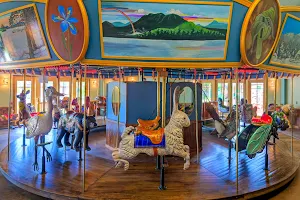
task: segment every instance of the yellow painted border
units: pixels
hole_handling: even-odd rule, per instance
[[[281,12],[300,12],[300,6],[282,6],[281,8]]]
[[[276,33],[276,37],[272,46],[268,54],[260,63],[256,64],[254,64],[250,63],[247,57],[246,50],[246,37],[248,25],[254,11],[258,5],[261,1],[259,0],[255,0],[248,10],[247,14],[246,15],[242,26],[240,40],[240,50],[242,59],[246,64],[251,66],[256,67],[264,63],[270,56],[275,46],[275,44],[279,36],[281,20],[281,12],[280,5],[278,0],[273,0],[276,1],[278,8],[278,27]]]
[[[262,64],[264,65],[262,65],[258,68],[265,70],[279,72],[281,72],[295,74],[300,74],[300,70],[298,70],[283,68],[274,66],[266,65]]]
[[[249,8],[253,2],[252,2],[248,0],[233,0],[233,1],[242,5]]]
[[[28,62],[42,60],[46,60],[51,58],[51,55],[49,51],[48,45],[46,41],[45,36],[41,23],[39,15],[35,4],[30,4],[23,6],[19,7],[0,13],[0,17],[5,15],[16,11],[25,9],[31,7],[33,7],[36,17],[40,33],[41,33],[41,36],[46,48],[48,55],[43,57],[30,59],[18,60],[14,61],[2,62],[1,65],[13,63]]]
[[[1,70],[5,70],[18,69],[37,68],[42,68],[46,66],[51,66],[66,65],[70,64],[70,63],[59,60],[55,60],[53,61],[39,62],[33,63],[29,63],[17,65],[7,65],[1,66]]]
[[[89,22],[87,13],[84,5],[83,0],[77,0],[77,2],[81,11],[82,19],[83,17],[84,33],[84,40],[82,49],[80,55],[75,59],[71,61],[64,60],[59,54],[56,50],[49,33],[48,22],[47,24],[48,18],[47,13],[49,4],[47,0],[47,2],[45,8],[45,21],[47,36],[52,49],[56,55],[59,59],[65,62],[69,62],[69,63],[73,64],[78,62],[84,58],[88,48],[89,40]]]
[[[49,0],[0,0],[0,3],[11,2],[34,2],[41,3],[45,3]]]
[[[122,59],[143,60],[160,60],[181,61],[222,61],[226,60],[227,56],[228,46],[230,34],[231,22],[232,17],[233,3],[231,2],[219,2],[187,1],[174,1],[170,2],[169,0],[156,0],[158,1],[152,0],[125,0],[127,1],[121,0],[98,0],[99,21],[100,31],[100,36],[101,56],[102,58],[117,59]],[[187,4],[204,5],[229,6],[228,26],[227,27],[226,40],[224,48],[224,54],[223,58],[171,58],[151,57],[129,56],[106,56],[104,53],[103,31],[102,22],[102,10],[101,6],[102,6],[101,2],[122,2],[143,3],[155,3],[176,4]]]
[[[300,66],[287,64],[277,63],[279,62],[274,62],[273,63],[272,58],[278,46],[280,38],[281,38],[283,30],[284,30],[286,23],[286,22],[289,17],[296,20],[300,22],[300,18],[297,17],[288,13],[287,13],[285,17],[284,22],[283,22],[280,34],[277,40],[276,39],[276,44],[273,52],[271,57],[270,64],[274,64],[279,66],[283,66],[297,69],[300,69]]]

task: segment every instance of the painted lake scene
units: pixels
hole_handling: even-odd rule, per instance
[[[122,58],[135,57],[157,59],[179,59],[220,60],[226,60],[227,42],[227,33],[230,25],[231,9],[231,5],[186,4],[127,2],[106,2],[101,2],[102,36],[103,57],[113,57]]]
[[[12,62],[33,60],[42,59],[46,59],[50,58],[50,56],[41,27],[40,23],[39,23],[37,14],[34,6],[32,5],[17,10],[13,10],[3,15],[0,14],[0,63],[5,63]]]

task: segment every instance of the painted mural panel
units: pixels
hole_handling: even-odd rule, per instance
[[[181,59],[226,60],[226,55],[231,15],[231,3],[217,3],[213,5],[204,2],[200,3],[186,4],[182,2],[168,3],[122,2],[102,1],[100,9],[100,21],[102,25],[101,39],[102,57],[118,58],[151,59]]]
[[[295,67],[300,67],[300,18],[298,18],[292,15],[288,14],[287,15],[284,22],[281,34],[272,56],[271,61],[272,64],[278,64],[276,65]]]
[[[6,63],[22,61],[29,61],[36,60],[49,59],[50,55],[48,49],[44,36],[36,9],[35,5],[31,4],[26,6],[14,9],[0,14],[0,63]]]
[[[300,1],[298,0],[279,0],[281,6],[300,6]]]

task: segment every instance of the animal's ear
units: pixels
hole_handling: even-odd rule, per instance
[[[181,91],[180,93],[180,88],[181,87],[177,86],[174,91],[173,98],[173,113],[177,111],[178,111],[179,99],[180,95]]]
[[[27,90],[26,93],[26,95],[30,93],[30,90]]]
[[[18,98],[20,98],[20,95],[15,96]]]

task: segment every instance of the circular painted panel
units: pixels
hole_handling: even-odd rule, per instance
[[[267,60],[271,53],[275,45],[276,40],[279,34],[281,17],[280,6],[278,0],[255,0],[249,9],[247,13],[242,27],[241,36],[241,42],[240,46],[242,59],[244,63],[253,66],[257,66],[263,64]]]
[[[57,56],[62,60],[72,62],[77,62],[84,57],[87,49],[88,43],[88,39],[89,31],[87,14],[84,6],[81,0],[49,0],[46,5],[46,24],[48,37],[51,45]]]

